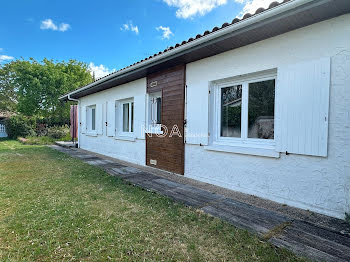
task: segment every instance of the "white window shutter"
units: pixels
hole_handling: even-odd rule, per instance
[[[144,139],[145,137],[145,135],[142,128],[144,126],[146,129],[146,99],[145,95],[139,95],[134,97],[134,132],[138,138]]]
[[[215,131],[217,127],[216,126],[216,115],[215,117],[216,110],[220,108],[220,105],[217,105],[215,99],[216,95],[215,94],[215,86],[214,84],[210,84],[209,86],[208,97],[208,107],[209,111],[208,132],[208,137],[206,143],[203,145],[208,145],[213,143],[213,142],[216,138],[214,137],[216,132]]]
[[[87,109],[86,106],[81,107],[82,111],[81,112],[81,120],[80,118],[81,124],[81,133],[83,134],[87,133],[86,132],[87,125],[86,127],[87,120],[86,115],[87,117],[86,112]]]
[[[102,135],[103,133],[103,104],[97,104],[96,107],[96,130],[98,135]]]
[[[115,102],[113,101],[109,101],[107,104],[107,136],[111,137],[115,136]]]
[[[322,59],[284,66],[278,68],[278,72],[276,90],[276,122],[275,133],[276,147],[277,151],[291,153],[327,157],[328,127],[329,98],[330,80],[330,58],[322,58]]]

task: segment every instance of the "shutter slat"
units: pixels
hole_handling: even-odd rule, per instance
[[[318,156],[327,156],[328,119],[329,103],[330,73],[330,58],[323,58],[318,60],[305,62],[297,64],[284,66],[278,68],[278,77],[276,95],[276,112],[277,116],[276,129],[276,151]]]

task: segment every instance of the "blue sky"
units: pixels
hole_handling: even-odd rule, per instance
[[[91,68],[96,71],[96,76],[101,76],[115,69],[119,69],[151,55],[168,47],[205,31],[239,16],[244,12],[253,12],[261,6],[267,7],[272,0],[113,0],[103,0],[97,1],[67,0],[0,0],[1,13],[0,20],[0,63],[6,63],[12,59],[33,57],[38,60],[45,58],[60,60],[76,59],[91,64]]]

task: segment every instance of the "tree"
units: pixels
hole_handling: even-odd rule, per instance
[[[87,64],[73,60],[58,62],[51,60],[45,59],[41,62],[37,62],[34,58],[30,58],[28,62],[22,59],[14,61],[0,68],[7,77],[7,81],[10,83],[8,89],[12,89],[16,94],[16,111],[24,116],[44,118],[57,123],[67,123],[69,120],[69,103],[63,103],[59,101],[59,97],[73,90],[92,82],[92,77],[88,69]]]
[[[11,63],[7,63],[9,64],[0,65],[0,113],[1,111],[8,112],[15,112],[16,108],[17,98],[17,93],[18,89],[13,82],[13,76],[12,78],[13,72],[11,68]]]

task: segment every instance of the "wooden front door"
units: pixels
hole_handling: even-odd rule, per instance
[[[184,174],[184,111],[185,95],[185,66],[181,65],[147,76],[147,89],[148,95],[159,91],[161,94],[161,124],[165,126],[168,130],[168,134],[164,137],[160,137],[154,134],[151,137],[146,133],[146,165],[154,167],[179,174]],[[171,137],[172,130],[176,132]],[[165,131],[163,127],[163,132]]]

